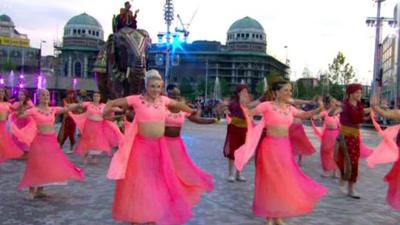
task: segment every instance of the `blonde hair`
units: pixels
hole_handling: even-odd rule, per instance
[[[42,89],[38,89],[38,95],[40,96],[45,92],[49,92],[47,89],[41,88]]]
[[[151,80],[161,80],[161,81],[163,80],[161,76],[157,70],[153,69],[149,70],[148,70],[145,75],[145,86],[147,87],[148,82]]]

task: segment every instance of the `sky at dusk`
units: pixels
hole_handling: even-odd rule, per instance
[[[226,33],[231,24],[237,20],[247,16],[257,20],[264,28],[267,35],[267,50],[269,54],[284,62],[287,55],[292,69],[291,79],[299,78],[305,66],[314,74],[325,71],[339,51],[343,52],[349,62],[353,65],[359,82],[366,83],[370,81],[372,77],[375,28],[367,26],[365,22],[366,18],[376,16],[376,3],[372,0],[309,0],[305,1],[293,0],[248,0],[244,1],[232,0],[174,0],[175,15],[179,13],[184,23],[188,22],[197,11],[189,28],[190,33],[189,42],[196,40],[216,40],[224,44],[226,40]],[[117,14],[125,1],[119,0],[0,0],[0,14],[8,14],[14,22],[18,31],[28,35],[31,41],[31,46],[38,48],[41,39],[47,41],[43,45],[43,51],[45,55],[53,54],[53,42],[62,39],[64,26],[71,17],[85,12],[94,17],[102,24],[106,38],[111,31],[111,19],[113,14]],[[132,10],[140,9],[138,16],[138,27],[147,30],[151,35],[153,42],[157,42],[157,33],[166,31],[166,27],[163,17],[164,0],[134,0]],[[386,0],[382,5],[382,16],[393,17],[393,10],[397,0]],[[396,34],[396,29],[385,26],[383,34]],[[171,28],[180,27],[176,18]]]

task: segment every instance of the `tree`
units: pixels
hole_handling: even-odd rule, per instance
[[[329,94],[333,97],[338,100],[342,100],[344,96],[344,89],[343,87],[345,86],[335,83],[334,83],[330,85]]]
[[[312,76],[312,74],[309,68],[308,67],[304,67],[302,74],[302,77],[305,78],[311,78]]]
[[[231,95],[231,90],[229,84],[226,80],[227,79],[221,78],[220,79],[220,83],[221,87],[222,97],[227,97]]]
[[[329,64],[329,70],[328,75],[329,79],[333,84],[346,85],[350,83],[354,78],[355,77],[355,73],[352,66],[348,63],[347,64],[346,59],[343,53],[339,52],[335,58],[334,59],[332,64]]]
[[[195,93],[191,83],[187,79],[183,79],[179,86],[180,92],[181,90],[181,95],[188,99],[193,100],[195,97]]]
[[[264,94],[264,89],[265,91],[264,84],[264,80],[262,79],[258,81],[256,85],[256,92],[258,96],[260,96]]]
[[[13,70],[15,70],[16,67],[15,66],[11,60],[12,59],[7,59],[5,64],[4,67],[4,71],[2,72],[9,72]]]

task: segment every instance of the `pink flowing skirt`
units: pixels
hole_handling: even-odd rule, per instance
[[[213,176],[207,173],[199,168],[193,163],[188,154],[185,146],[183,141],[181,137],[165,137],[168,150],[170,154],[171,159],[177,175],[179,179],[184,185],[184,189],[188,199],[190,199],[193,206],[199,202],[201,197],[202,193],[207,192],[212,192],[214,187],[213,182]]]
[[[6,120],[2,121],[0,121],[0,162],[3,162],[12,159],[20,158],[23,154],[23,153],[18,147],[12,139],[11,136],[6,127]]]
[[[305,156],[311,155],[316,151],[306,134],[304,128],[303,124],[298,124],[294,123],[290,126],[289,131],[289,137],[291,145],[293,150],[296,155],[307,155]]]
[[[363,144],[361,139],[360,148],[360,157],[361,159],[365,159],[369,157],[372,154],[373,150],[368,147],[364,144]]]
[[[254,215],[263,218],[283,218],[303,215],[310,213],[321,198],[328,193],[328,189],[306,176],[301,170],[294,159],[289,139],[284,137],[272,137],[267,136],[262,141],[258,154],[256,164],[255,193],[254,192],[253,211]]]
[[[393,165],[392,169],[387,174],[384,179],[387,184],[388,184],[387,197],[386,199],[389,205],[395,209],[399,211],[400,211],[400,159],[398,159]]]
[[[84,181],[84,171],[74,166],[63,153],[58,144],[56,134],[42,134],[38,133],[31,144],[31,148],[28,154],[25,171],[22,179],[17,189],[55,184],[64,183],[70,180]]]
[[[334,151],[336,140],[339,134],[339,130],[327,129],[326,128],[322,136],[321,146],[320,151],[320,155],[322,167],[325,172],[330,171],[336,170],[337,168],[336,161],[335,163],[334,156]]]
[[[107,154],[111,155],[112,147],[117,146],[117,142],[114,140],[118,140],[116,136],[108,126],[105,121],[98,121],[86,120],[84,128],[80,139],[77,144],[75,148],[75,153],[81,156],[85,155],[89,150],[93,150],[107,153]]]
[[[23,119],[16,118],[14,114],[12,114],[12,122],[20,129],[21,129],[27,125],[30,121],[30,118],[21,118]],[[13,134],[12,136],[13,140],[19,148],[21,150],[25,152],[29,151],[29,149],[28,145],[24,144],[24,143],[19,141]]]
[[[143,223],[154,222],[159,225],[185,224],[192,216],[190,201],[184,193],[183,185],[179,180],[175,171],[165,143],[165,138],[148,138],[136,135],[129,158],[126,172],[125,179],[117,180],[116,185],[113,207],[113,218],[119,221],[139,223]]]

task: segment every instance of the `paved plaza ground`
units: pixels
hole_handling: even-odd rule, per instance
[[[52,186],[45,189],[51,197],[41,200],[29,201],[25,199],[26,191],[18,192],[16,188],[24,170],[24,161],[11,161],[0,165],[0,225],[111,225],[124,224],[113,221],[111,215],[111,208],[114,191],[114,182],[107,180],[105,176],[109,161],[109,157],[103,157],[98,165],[83,166],[82,159],[69,155],[73,162],[79,166],[85,168],[86,174],[86,180],[82,183],[73,182],[66,186]],[[186,224],[189,225],[261,225],[266,223],[262,219],[253,217],[251,210],[254,186],[254,163],[250,162],[243,174],[249,180],[245,183],[230,183],[226,182],[227,163],[222,154],[222,148],[225,137],[226,124],[198,126],[188,122],[183,131],[185,143],[194,162],[215,176],[215,188],[214,192],[204,195],[201,202],[194,210],[194,218]],[[370,169],[362,162],[360,178],[357,188],[362,195],[362,200],[353,200],[340,193],[337,187],[337,180],[329,179],[320,177],[321,168],[318,154],[305,158],[303,169],[307,174],[330,189],[329,193],[317,206],[312,214],[287,220],[287,225],[400,225],[400,213],[391,209],[385,202],[387,186],[383,181],[384,176],[390,168],[390,165]],[[380,140],[376,132],[370,129],[363,129],[363,141],[369,146],[376,146]],[[306,127],[307,133],[317,149],[319,148],[319,143],[313,135],[310,128]]]

